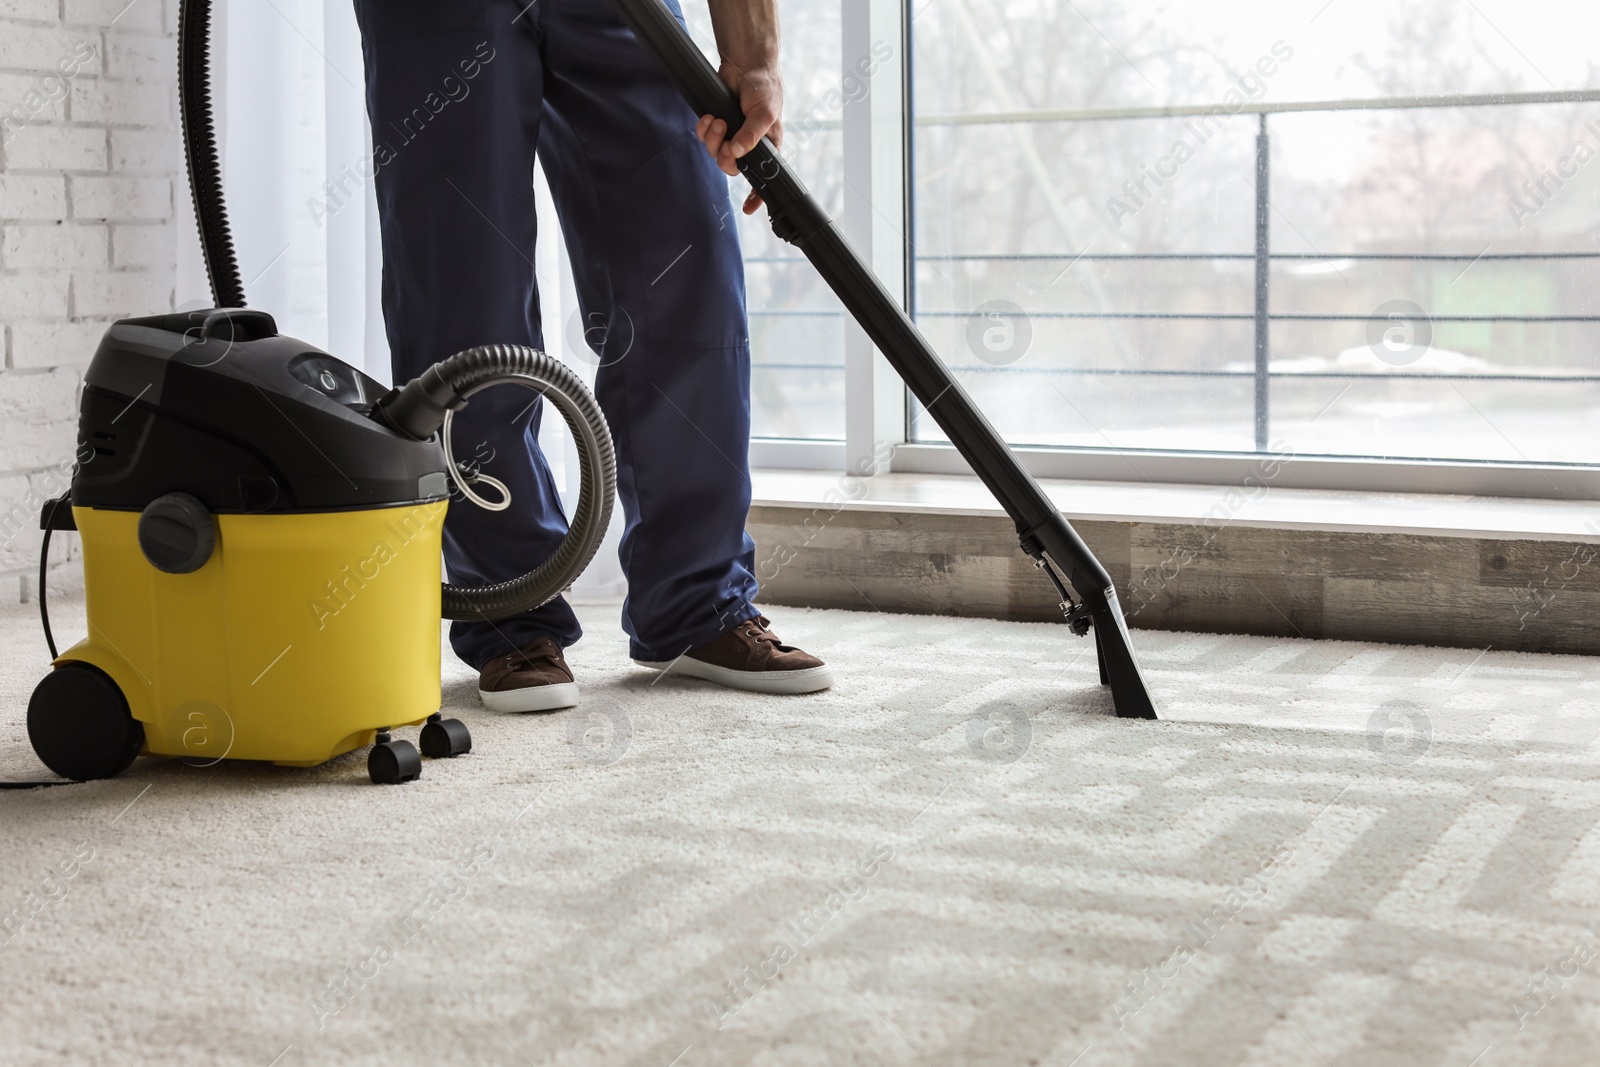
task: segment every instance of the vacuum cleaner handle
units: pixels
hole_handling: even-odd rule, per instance
[[[726,121],[730,137],[743,125],[744,117],[737,95],[721,78],[666,5],[655,1],[617,0],[619,13],[635,34],[658,59],[685,99],[698,114],[710,114]]]
[[[667,75],[697,114],[710,114],[725,121],[730,138],[743,126],[745,117],[736,93],[727,85],[662,0],[614,0],[622,19],[661,63]],[[828,216],[811,198],[807,189],[787,167],[769,137],[764,137],[736,163],[740,171],[766,203],[776,235],[795,244],[832,223]]]
[[[789,168],[768,138],[764,137],[737,162],[738,169],[765,201],[775,236],[799,248],[1013,520],[1024,551],[1048,569],[1051,562],[1062,568],[1084,603],[1075,606],[1062,587],[1068,619],[1077,633],[1092,620],[1103,683],[1110,685],[1117,714],[1126,717],[1157,717],[1128,638],[1125,621],[1109,574],[981,412],[912,321]],[[612,0],[621,18],[658,60],[695,112],[723,118],[731,136],[745,121],[739,101],[662,0]]]

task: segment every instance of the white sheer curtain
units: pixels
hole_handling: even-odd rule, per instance
[[[230,221],[249,303],[273,313],[282,332],[322,347],[385,383],[391,380],[380,305],[381,249],[371,174],[371,141],[365,110],[360,39],[350,0],[266,0],[265,4],[216,1],[213,76]],[[592,386],[593,372],[588,360],[567,358],[568,322],[577,310],[570,270],[548,190],[540,173],[534,186],[541,236],[535,252],[547,350],[566,361]],[[540,439],[570,512],[578,491],[576,449],[558,414],[548,407]],[[572,590],[576,597],[613,597],[626,590],[615,552],[622,522],[619,508],[601,552]],[[180,245],[176,299],[179,306],[211,305],[197,241],[191,233]]]

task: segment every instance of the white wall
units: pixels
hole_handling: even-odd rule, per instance
[[[67,488],[75,446],[77,398],[82,373],[108,323],[119,316],[168,310],[173,304],[177,205],[188,211],[176,123],[175,0],[0,0],[0,292],[0,329],[4,336],[4,367],[0,371],[0,598],[28,596],[37,562],[39,505]],[[67,561],[77,552],[75,537],[60,538],[52,557]]]

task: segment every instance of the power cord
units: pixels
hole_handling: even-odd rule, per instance
[[[45,517],[40,559],[38,587],[40,614],[45,639],[53,661],[58,657],[48,613],[46,592],[47,586],[47,574],[50,540],[60,509],[70,499],[66,493],[53,501]]]
[[[41,622],[46,642],[50,652],[52,662],[59,657],[49,619],[47,601],[47,576],[50,541],[60,510],[69,500],[67,493],[51,502],[44,516],[44,527],[40,557],[38,592]],[[0,781],[0,790],[25,789],[80,784],[66,779],[18,782]]]

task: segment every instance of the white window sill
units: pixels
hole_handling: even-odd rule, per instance
[[[1491,539],[1600,543],[1600,506],[1593,502],[1286,488],[1267,485],[1259,488],[1040,479],[1040,484],[1065,515],[1071,520],[1223,525]],[[838,507],[863,510],[998,515],[1005,514],[978,479],[970,475],[890,473],[849,480],[837,471],[759,468],[752,471],[755,506]]]

